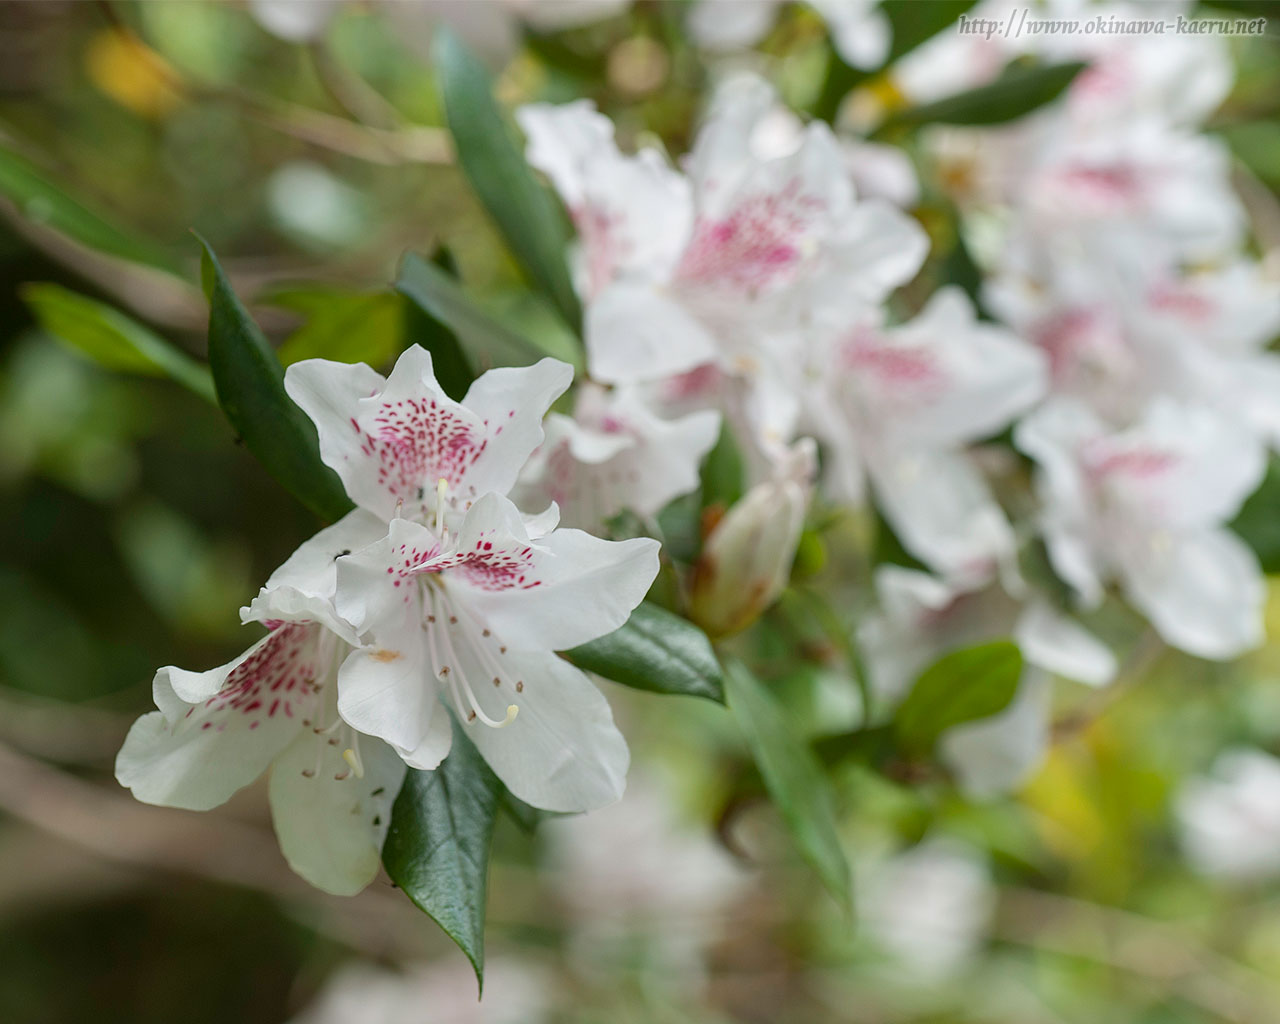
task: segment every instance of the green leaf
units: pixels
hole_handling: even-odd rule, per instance
[[[741,728],[766,787],[801,852],[834,897],[846,908],[851,907],[852,897],[849,866],[837,833],[833,794],[811,748],[794,736],[778,704],[760,682],[738,663],[729,664],[725,673],[730,708]]]
[[[886,64],[891,64],[902,56],[955,23],[960,17],[976,5],[977,0],[932,0],[928,3],[922,3],[917,0],[881,0],[880,8],[888,18],[892,29],[891,45]]]
[[[1080,61],[1061,64],[1011,68],[990,84],[931,103],[895,112],[889,116],[878,131],[891,127],[915,126],[933,123],[971,125],[985,125],[1003,123],[1023,116],[1051,102],[1064,92],[1086,65]]]
[[[429,316],[454,332],[475,376],[493,366],[528,365],[547,355],[563,358],[564,352],[549,352],[535,341],[533,336],[515,330],[484,311],[446,271],[411,252],[404,257],[395,287]]]
[[[1014,697],[1022,672],[1023,658],[1017,645],[1009,641],[997,641],[950,653],[939,659],[919,676],[897,712],[895,726],[900,746],[909,754],[925,754],[931,751],[940,735],[949,728],[968,722],[989,717],[1003,710]]]
[[[1280,572],[1280,458],[1271,456],[1266,475],[1258,489],[1244,504],[1230,526],[1256,554],[1264,571],[1269,574]]]
[[[566,657],[578,667],[633,688],[667,694],[697,696],[724,703],[723,677],[709,640],[699,627],[647,601],[638,606],[624,625],[612,633],[566,652]]]
[[[706,456],[701,469],[701,494],[703,507],[714,505],[731,506],[741,498],[745,490],[745,469],[742,456],[731,429],[726,421],[722,420],[716,444]]]
[[[454,138],[458,162],[478,197],[503,236],[520,266],[550,299],[574,330],[581,326],[581,308],[570,278],[566,257],[569,235],[565,216],[554,195],[535,177],[492,95],[492,81],[486,69],[452,32],[441,28],[433,41],[432,56],[439,73],[448,126]]]
[[[203,241],[202,277],[210,303],[208,355],[219,402],[230,423],[268,472],[283,486],[325,521],[335,521],[353,507],[335,473],[321,462],[315,426],[283,389],[283,368],[261,332],[234,293],[211,248]]]
[[[427,913],[461,949],[473,965],[479,986],[483,986],[484,950],[483,942],[489,857],[496,816],[505,789],[459,727],[453,721],[453,744],[450,754],[435,771],[410,770],[396,800],[382,856],[388,874],[420,909]]]
[[[263,302],[302,314],[307,321],[286,339],[278,350],[279,361],[285,366],[305,359],[320,358],[349,363],[364,362],[375,368],[389,364],[404,346],[404,298],[393,292],[354,292],[324,286],[278,291],[264,298]]]
[[[109,370],[147,376],[166,375],[207,400],[217,403],[209,370],[140,323],[113,307],[51,283],[36,282],[23,285],[20,290],[21,296],[47,333]]]
[[[89,249],[170,272],[175,271],[175,260],[159,246],[133,237],[76,199],[50,180],[47,172],[8,147],[0,145],[0,194],[12,201],[25,219],[56,230]]]

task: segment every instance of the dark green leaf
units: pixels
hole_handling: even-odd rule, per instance
[[[928,3],[922,3],[918,0],[881,0],[880,8],[889,19],[892,31],[891,46],[886,64],[891,64],[902,56],[955,23],[960,17],[976,5],[977,0],[932,0]]]
[[[945,98],[936,102],[895,112],[887,118],[882,128],[920,125],[934,123],[972,125],[987,125],[1007,122],[1023,116],[1051,102],[1061,95],[1086,65],[1080,62],[1011,68],[990,84]]]
[[[491,77],[480,62],[450,31],[441,29],[437,33],[431,50],[440,78],[448,125],[454,138],[459,165],[522,268],[550,299],[575,331],[581,325],[581,309],[571,281],[566,260],[568,233],[566,219],[556,199],[534,175],[513,137],[507,122],[493,98]]]
[[[503,787],[455,721],[453,745],[449,755],[435,771],[410,770],[394,805],[382,856],[388,874],[419,908],[429,915],[461,949],[474,966],[479,986],[483,985],[484,949],[483,942],[490,847]]]
[[[0,193],[12,201],[26,220],[52,228],[90,249],[130,261],[173,272],[176,262],[161,247],[133,237],[92,210],[48,180],[48,173],[11,149],[0,146]]]
[[[741,454],[729,425],[722,420],[719,436],[715,445],[707,455],[701,469],[702,506],[719,505],[729,507],[741,497],[745,489],[745,471]]]
[[[1280,459],[1272,455],[1266,475],[1257,491],[1247,500],[1230,526],[1249,546],[1257,556],[1264,571],[1268,573],[1280,573]]]
[[[212,380],[207,368],[119,310],[52,283],[28,283],[21,288],[21,296],[46,332],[106,368],[115,371],[149,376],[166,375],[207,400],[217,403]]]
[[[283,366],[233,291],[211,248],[203,240],[202,276],[210,303],[208,355],[220,406],[243,441],[276,480],[323,519],[334,522],[353,507],[335,473],[321,462],[314,425],[283,389]]]
[[[725,673],[730,707],[742,730],[765,785],[803,855],[835,898],[845,907],[850,907],[852,898],[849,867],[837,833],[833,795],[812,750],[792,733],[781,710],[769,692],[741,664],[730,664]]]
[[[895,727],[900,746],[910,754],[927,754],[945,730],[964,723],[989,717],[1003,710],[1015,696],[1023,666],[1022,654],[1016,644],[1008,641],[997,641],[954,652],[942,657],[921,674],[899,708],[895,720]]]
[[[683,618],[646,601],[638,606],[624,625],[612,633],[566,652],[566,658],[579,667],[633,688],[667,694],[697,696],[724,703],[722,674],[709,640],[700,629]]]
[[[532,337],[505,325],[481,309],[446,271],[410,252],[404,258],[395,287],[429,316],[454,333],[475,375],[495,366],[528,365],[547,355],[563,356],[540,348]]]

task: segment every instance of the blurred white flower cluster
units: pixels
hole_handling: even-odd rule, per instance
[[[651,517],[662,502],[693,486],[697,465],[716,440],[708,411],[718,411],[743,455],[752,489],[709,534],[693,585],[691,614],[714,635],[740,630],[784,587],[810,495],[844,507],[872,502],[918,567],[881,566],[875,580],[880,609],[859,627],[877,697],[890,708],[933,657],[967,644],[1013,635],[1025,657],[1020,693],[1002,714],[948,731],[940,750],[969,794],[982,797],[1015,788],[1039,764],[1048,735],[1052,676],[1103,686],[1116,674],[1113,652],[1072,617],[1115,593],[1139,611],[1166,643],[1203,658],[1230,659],[1262,643],[1263,583],[1255,556],[1226,525],[1264,477],[1268,446],[1280,441],[1280,358],[1264,350],[1280,326],[1280,286],[1247,248],[1249,228],[1222,144],[1196,129],[1224,98],[1233,74],[1223,39],[1204,37],[1033,36],[1011,40],[944,32],[888,72],[901,95],[922,102],[991,81],[1013,58],[1087,62],[1060,100],[1006,127],[936,129],[924,138],[928,170],[951,188],[966,238],[984,273],[982,314],[957,286],[943,287],[906,320],[890,294],[913,279],[927,256],[926,234],[903,209],[919,192],[901,150],[838,138],[824,122],[802,123],[756,76],[732,76],[716,91],[690,152],[676,163],[649,145],[628,153],[589,101],[521,108],[529,160],[555,184],[578,230],[573,265],[585,312],[589,376],[600,385],[526,473],[525,484],[560,502],[574,522],[596,530],[620,507]],[[1040,542],[1071,599],[1053,598],[1026,561]],[[1025,480],[1001,436],[1034,465],[1032,487]],[[724,27],[708,1],[690,15]],[[1089,10],[1123,15],[1123,5],[1102,4]],[[751,6],[763,25],[771,5]],[[996,2],[974,13],[1008,13]]]

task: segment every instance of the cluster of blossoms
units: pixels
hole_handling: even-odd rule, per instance
[[[1074,618],[1116,592],[1142,613],[1166,643],[1203,658],[1231,659],[1262,642],[1263,579],[1253,554],[1225,525],[1259,484],[1280,417],[1280,360],[1263,350],[1280,326],[1280,288],[1244,250],[1248,226],[1220,144],[1193,129],[1224,99],[1232,74],[1219,38],[1141,39],[1083,36],[1000,41],[945,32],[892,72],[900,92],[921,101],[990,81],[1013,56],[1089,63],[1061,100],[1006,128],[940,130],[925,140],[929,166],[954,191],[966,237],[986,272],[983,317],[959,288],[943,287],[909,320],[890,315],[889,294],[916,276],[929,249],[922,229],[901,208],[917,191],[873,146],[838,139],[824,123],[803,124],[753,75],[725,80],[679,170],[658,150],[622,151],[609,121],[586,102],[521,109],[529,160],[553,181],[578,227],[574,269],[585,308],[589,376],[601,385],[531,479],[589,529],[620,506],[650,511],[688,484],[714,436],[706,411],[718,411],[744,454],[752,490],[708,536],[691,595],[692,616],[714,634],[739,629],[783,586],[811,493],[839,506],[874,504],[919,567],[881,566],[874,580],[880,607],[858,627],[884,714],[939,653],[999,636],[1016,638],[1026,667],[1017,699],[1000,715],[949,731],[940,752],[968,793],[981,796],[1014,788],[1040,763],[1048,736],[1052,676],[1103,686],[1116,674],[1114,653]],[[1064,602],[1025,570],[1041,544],[1073,598]],[[1034,468],[1031,490],[1007,444],[990,444],[1005,435]],[[672,487],[660,492],[644,482],[665,474]],[[679,450],[660,437],[686,436]]]
[[[586,101],[519,109],[529,161],[552,181],[577,227],[571,268],[583,306],[587,372],[566,412],[548,412],[571,383],[572,369],[556,360],[489,371],[456,403],[438,387],[427,352],[408,350],[387,379],[367,367],[312,360],[289,367],[286,390],[317,425],[322,460],[339,475],[356,509],[299,548],[241,614],[268,633],[235,662],[202,674],[165,667],[154,678],[156,711],[137,722],[118,758],[118,778],[145,802],[200,809],[217,805],[270,768],[273,815],[285,855],[298,872],[330,892],[356,892],[375,875],[394,797],[407,770],[437,768],[461,729],[516,797],[553,812],[598,809],[621,796],[629,755],[601,693],[558,653],[621,627],[658,574],[657,540],[604,540],[623,511],[659,536],[658,513],[699,486],[701,463],[726,432],[742,456],[747,493],[709,527],[688,586],[687,613],[714,638],[742,630],[785,588],[811,501],[877,511],[916,566],[880,565],[872,582],[878,605],[856,628],[875,698],[866,718],[889,716],[919,672],[943,653],[991,638],[1014,637],[1025,664],[1017,696],[1001,714],[946,731],[938,751],[967,793],[981,797],[1015,788],[1038,765],[1048,740],[1053,677],[1100,687],[1116,675],[1116,656],[1076,618],[1116,592],[1142,613],[1166,643],[1203,658],[1231,659],[1262,642],[1263,578],[1252,553],[1226,526],[1263,477],[1268,447],[1280,444],[1280,361],[1264,349],[1280,327],[1280,288],[1246,251],[1248,225],[1220,145],[1194,129],[1225,97],[1231,65],[1214,37],[995,37],[944,33],[891,72],[899,92],[920,102],[990,80],[1015,56],[1089,63],[1059,101],[1007,127],[937,131],[925,140],[926,160],[953,194],[967,241],[987,276],[979,307],[960,287],[942,287],[914,311],[895,296],[926,264],[929,238],[907,211],[919,192],[903,153],[840,138],[824,122],[802,123],[757,76],[726,78],[680,166],[655,148],[623,149],[609,120]],[[814,2],[850,63],[875,67],[887,51],[882,14],[867,2]],[[919,854],[926,869],[976,878],[981,871],[947,849]],[[1041,545],[1072,600],[1029,570]],[[987,896],[977,881],[961,918],[982,918]],[[704,0],[691,23],[730,24]],[[759,29],[777,5],[750,5]],[[1008,14],[995,0],[974,15]]]
[[[613,803],[622,793],[629,755],[603,696],[583,673],[556,654],[617,629],[641,600],[658,572],[657,542],[642,538],[613,542],[559,526],[555,504],[525,514],[506,496],[543,438],[542,417],[571,382],[572,368],[550,358],[528,368],[495,369],[478,378],[460,403],[448,399],[433,376],[430,354],[415,347],[405,352],[387,379],[365,366],[310,360],[289,367],[285,387],[318,427],[322,459],[337,472],[357,508],[307,542],[274,573],[241,618],[267,626],[268,634],[229,664],[201,674],[163,667],[153,682],[157,709],[135,723],[117,760],[117,778],[145,802],[195,809],[213,808],[270,768],[270,798],[276,831],[291,867],[318,887],[337,893],[356,893],[375,876],[393,802],[407,769],[434,769],[449,753],[458,726],[514,795],[539,808],[578,812]]]

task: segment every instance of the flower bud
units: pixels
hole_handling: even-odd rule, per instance
[[[795,445],[775,478],[755,486],[727,512],[710,533],[694,571],[690,607],[691,618],[713,637],[736,633],[752,623],[776,599],[788,582],[810,497],[815,455],[813,443],[806,439]]]

